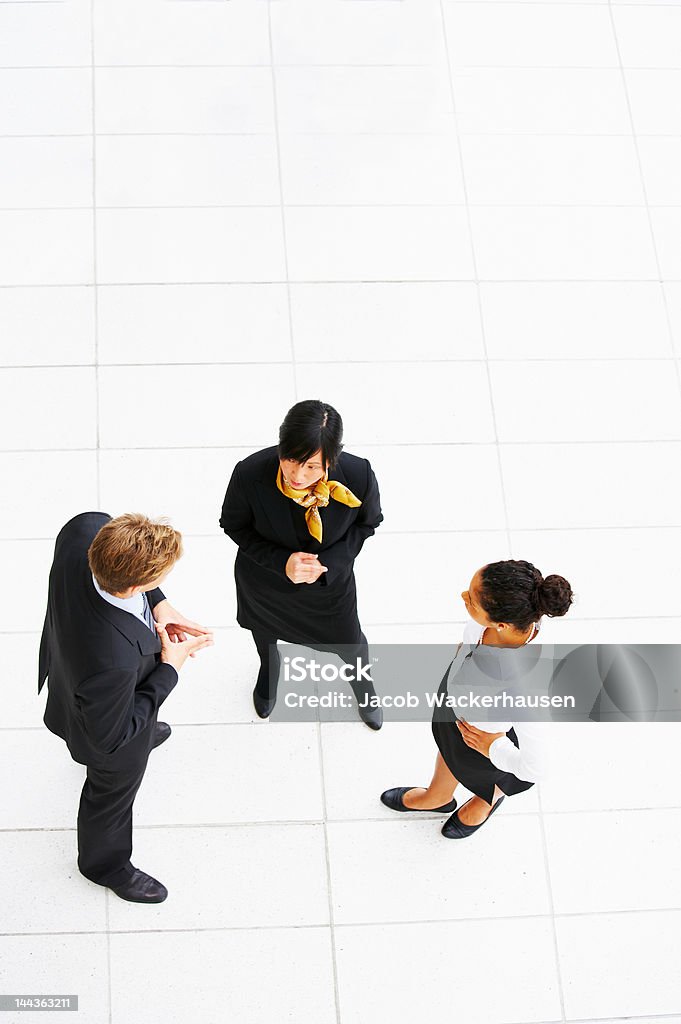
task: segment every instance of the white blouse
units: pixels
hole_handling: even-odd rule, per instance
[[[495,766],[504,771],[510,772],[523,781],[536,782],[546,778],[549,757],[548,726],[552,723],[496,721],[474,722],[470,720],[469,724],[482,731],[492,733],[507,732],[513,727],[519,743],[519,748],[505,735],[494,740],[489,749],[489,758]],[[463,643],[477,646],[482,638],[485,628],[470,618],[463,631]],[[526,642],[530,642],[539,631],[540,623],[534,623],[535,629]]]

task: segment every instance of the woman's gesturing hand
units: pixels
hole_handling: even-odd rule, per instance
[[[286,564],[286,576],[294,583],[313,583],[328,569],[320,563],[317,555],[305,552],[294,552],[289,558]]]
[[[504,732],[490,733],[479,729],[471,725],[462,719],[458,719],[456,724],[466,744],[489,758],[489,749],[494,740],[506,734]]]

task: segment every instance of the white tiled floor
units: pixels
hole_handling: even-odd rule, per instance
[[[681,5],[673,2],[462,0],[0,0],[0,451],[1,667],[6,696],[0,738],[2,778],[0,992],[79,992],[83,1024],[184,1022],[367,1024],[455,1018],[469,1024],[681,1022],[678,970],[680,815],[677,724],[556,728],[556,776],[513,800],[467,845],[442,841],[438,816],[400,821],[377,801],[382,788],[427,781],[435,753],[427,724],[389,725],[375,735],[359,724],[271,725],[256,720],[250,698],[256,663],[249,636],[235,626],[231,546],[216,524],[226,482],[237,459],[275,440],[281,416],[295,400],[319,395],[339,406],[346,421],[346,447],[370,458],[381,483],[386,522],[357,562],[360,609],[370,641],[453,642],[462,628],[460,593],[479,564],[517,556],[569,577],[578,597],[570,617],[544,624],[547,640],[680,642],[681,442]],[[136,805],[135,861],[167,882],[171,897],[157,909],[128,905],[80,877],[75,864],[75,814],[83,771],[42,725],[34,665],[54,536],[72,514],[91,508],[169,515],[186,536],[186,553],[167,588],[177,605],[216,627],[216,646],[187,667],[163,711],[175,733],[155,755]],[[401,486],[404,476],[430,481],[425,492]]]

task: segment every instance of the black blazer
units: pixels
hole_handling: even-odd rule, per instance
[[[47,610],[40,644],[38,692],[48,677],[48,697],[44,719],[48,729],[65,740],[75,761],[112,770],[125,770],[145,760],[153,741],[158,709],[179,680],[176,669],[160,660],[161,641],[141,620],[105,601],[95,589],[87,559],[87,550],[100,528],[112,517],[102,512],[89,512],[78,515],[65,524],[56,540],[53,564],[50,571]],[[146,594],[152,608],[165,597],[159,588]]]
[[[336,587],[352,572],[353,562],[367,538],[371,536],[383,520],[377,481],[368,460],[342,452],[336,465],[330,472],[330,478],[346,485],[362,502],[361,506],[352,508],[332,499],[322,511],[323,533],[321,544],[305,531],[303,541],[293,516],[304,517],[304,510],[277,489],[276,478],[279,462],[276,445],[247,457],[236,465],[229,483],[222,508],[220,525],[226,534],[239,546],[239,555],[271,574],[270,584],[280,583],[287,590],[297,587],[285,575],[286,562],[294,551],[304,550],[319,554],[320,560],[329,570],[314,583],[302,587]]]
[[[220,518],[220,527],[239,547],[234,568],[237,592],[237,621],[245,628],[262,630],[281,639],[301,643],[326,640],[347,642],[359,632],[353,564],[366,539],[372,535],[383,519],[377,481],[368,460],[343,452],[330,474],[331,478],[345,484],[363,503],[354,509],[332,499],[320,511],[323,527],[321,544],[311,536],[305,522],[305,509],[281,493],[275,484],[279,463],[277,447],[273,446],[250,455],[236,465],[227,489]],[[285,569],[288,558],[295,551],[318,553],[320,562],[328,568],[313,584],[295,584],[286,577]]]

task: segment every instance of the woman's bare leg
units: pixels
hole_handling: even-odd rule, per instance
[[[404,805],[411,808],[423,810],[437,808],[451,801],[455,790],[458,785],[458,781],[449,770],[440,753],[438,752],[433,776],[428,789],[418,788],[410,789],[402,798]]]
[[[460,822],[466,825],[477,825],[482,823],[486,818],[499,797],[503,796],[503,792],[495,785],[493,797],[493,803],[489,804],[480,797],[474,796],[465,803],[462,807],[457,810],[457,815]]]

